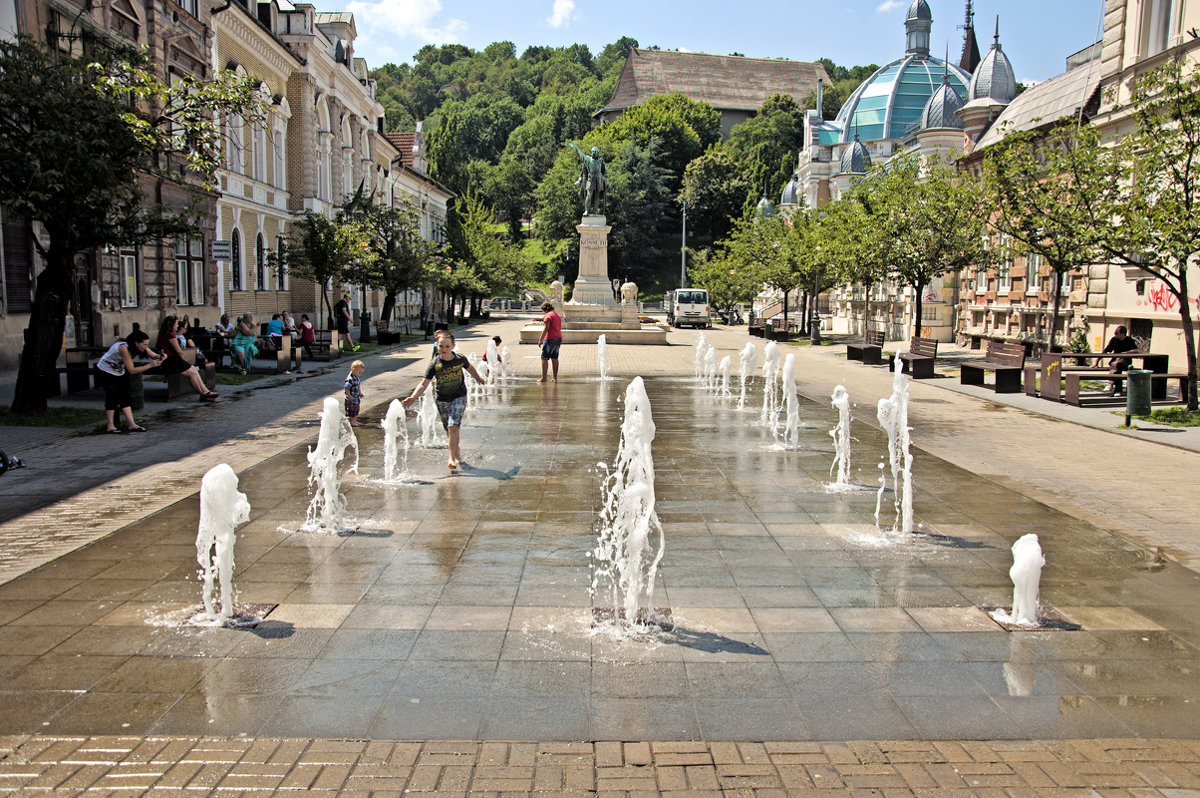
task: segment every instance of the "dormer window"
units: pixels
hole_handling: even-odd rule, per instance
[[[134,42],[138,41],[140,26],[140,17],[129,0],[118,0],[111,5],[110,29]]]

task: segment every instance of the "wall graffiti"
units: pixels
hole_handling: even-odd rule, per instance
[[[1160,279],[1155,284],[1143,297],[1139,297],[1136,304],[1160,312],[1177,312],[1179,308],[1179,300]],[[1200,306],[1200,294],[1190,300]]]

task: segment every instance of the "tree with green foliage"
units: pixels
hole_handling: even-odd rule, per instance
[[[742,175],[754,188],[745,198],[743,210],[748,210],[756,204],[763,191],[769,197],[778,198],[783,187],[795,170],[798,153],[803,145],[803,122],[806,105],[798,104],[790,95],[776,94],[764,102],[757,115],[734,127],[725,148],[741,169]]]
[[[738,221],[730,237],[721,244],[724,258],[735,268],[760,284],[764,284],[780,292],[783,299],[783,324],[785,330],[788,322],[787,309],[789,295],[803,286],[803,277],[797,266],[793,250],[788,241],[789,232],[785,218],[779,215],[765,216],[757,212],[751,212]]]
[[[329,286],[346,282],[369,285],[378,251],[371,246],[372,236],[369,226],[361,221],[333,220],[321,214],[308,211],[292,225],[287,238],[287,270],[291,276],[312,281],[320,285],[327,323],[332,319],[332,308],[328,295]]]
[[[24,36],[0,43],[0,202],[13,217],[41,225],[42,235],[30,236],[42,262],[20,359],[12,409],[13,413],[33,413],[46,410],[45,375],[52,375],[61,346],[75,259],[79,254],[107,246],[129,245],[196,234],[201,206],[199,198],[195,207],[169,208],[144,195],[141,176],[188,189],[212,186],[220,160],[222,139],[216,120],[236,112],[255,120],[262,115],[254,83],[223,72],[207,82],[184,78],[169,85],[160,80],[146,51],[107,42],[90,40],[86,57],[71,57]]]
[[[668,175],[666,169],[659,165],[658,140],[652,139],[645,147],[628,140],[619,146],[609,172],[609,221],[613,228],[610,238],[610,276],[645,285],[657,266],[657,242],[665,234],[664,220],[671,218],[671,196],[668,192]]]
[[[613,142],[631,141],[645,148],[653,138],[658,140],[658,165],[667,170],[669,187],[672,196],[678,193],[686,165],[720,140],[720,113],[705,103],[694,101],[679,92],[653,97],[644,104],[628,109],[616,120],[603,128],[604,135]]]
[[[725,251],[702,250],[694,253],[691,263],[688,268],[688,279],[690,284],[708,291],[714,307],[728,310],[738,303],[751,303],[761,284],[755,269],[746,267],[730,258]]]
[[[455,288],[474,301],[484,296],[501,294],[520,295],[532,277],[532,270],[519,245],[504,241],[491,229],[495,211],[476,194],[468,192],[455,203],[454,212],[461,235],[455,237],[453,251],[460,283]],[[468,272],[473,276],[469,282],[463,278]]]
[[[1115,109],[1130,112],[1137,127],[1114,147],[1096,151],[1101,163],[1100,180],[1079,183],[1077,188],[1092,200],[1089,220],[1095,244],[1101,248],[1110,262],[1136,274],[1148,274],[1162,282],[1180,316],[1188,369],[1187,410],[1197,411],[1197,347],[1191,304],[1197,301],[1187,278],[1200,250],[1200,69],[1183,59],[1169,61],[1160,68],[1144,73],[1134,82],[1128,106]]]
[[[1012,255],[1039,256],[1053,272],[1052,311],[1046,342],[1049,351],[1061,351],[1062,340],[1057,340],[1064,276],[1105,259],[1103,252],[1095,243],[1090,220],[1092,197],[1078,190],[1078,185],[1094,185],[1102,178],[1100,161],[1096,158],[1097,134],[1093,128],[1069,122],[1046,132],[1033,130],[1008,133],[1000,142],[988,148],[983,162],[982,177],[985,199],[977,208],[977,214],[1005,239],[1004,248]]]
[[[958,171],[942,157],[909,152],[897,155],[884,164],[874,168],[858,186],[860,199],[869,210],[871,229],[880,256],[876,262],[888,265],[889,276],[914,292],[913,335],[919,335],[924,289],[941,276],[968,266],[988,263],[995,259],[988,244],[987,225],[978,212],[984,201],[984,192],[979,182]]]
[[[357,224],[366,235],[372,257],[362,263],[364,269],[360,282],[370,287],[384,291],[385,297],[380,312],[380,321],[390,320],[398,296],[405,291],[421,286],[427,264],[439,265],[443,259],[442,247],[438,243],[425,239],[420,232],[420,213],[408,203],[397,206],[383,206],[364,196],[361,190],[342,207],[339,220]]]
[[[685,171],[679,198],[686,203],[690,228],[699,239],[711,242],[722,240],[728,236],[736,220],[743,212],[747,199],[754,195],[754,185],[726,147],[714,147],[689,163]]]

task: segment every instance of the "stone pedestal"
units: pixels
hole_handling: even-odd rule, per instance
[[[608,236],[612,228],[606,224],[606,217],[601,215],[585,215],[580,225],[576,226],[580,239],[579,274],[574,286],[569,305],[583,304],[590,305],[613,306],[617,304],[613,297],[613,291],[608,272],[607,243]]]

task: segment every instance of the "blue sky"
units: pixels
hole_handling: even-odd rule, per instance
[[[904,51],[903,20],[910,0],[698,0],[687,2],[672,0],[408,0],[352,0],[342,3],[318,0],[317,9],[354,11],[358,33],[354,54],[366,58],[370,67],[409,61],[423,44],[461,43],[478,50],[495,41],[514,41],[518,54],[531,45],[585,44],[594,52],[625,35],[637,39],[640,45],[718,54],[737,52],[752,57],[810,60],[826,56],[845,66],[888,62]],[[1013,64],[1019,81],[1043,80],[1063,72],[1065,57],[1097,40],[1104,0],[975,0],[976,31],[982,53],[991,45],[995,16],[1000,14],[1001,43]],[[942,55],[948,43],[952,62],[961,52],[964,0],[928,0],[934,16],[932,39],[935,54]]]

